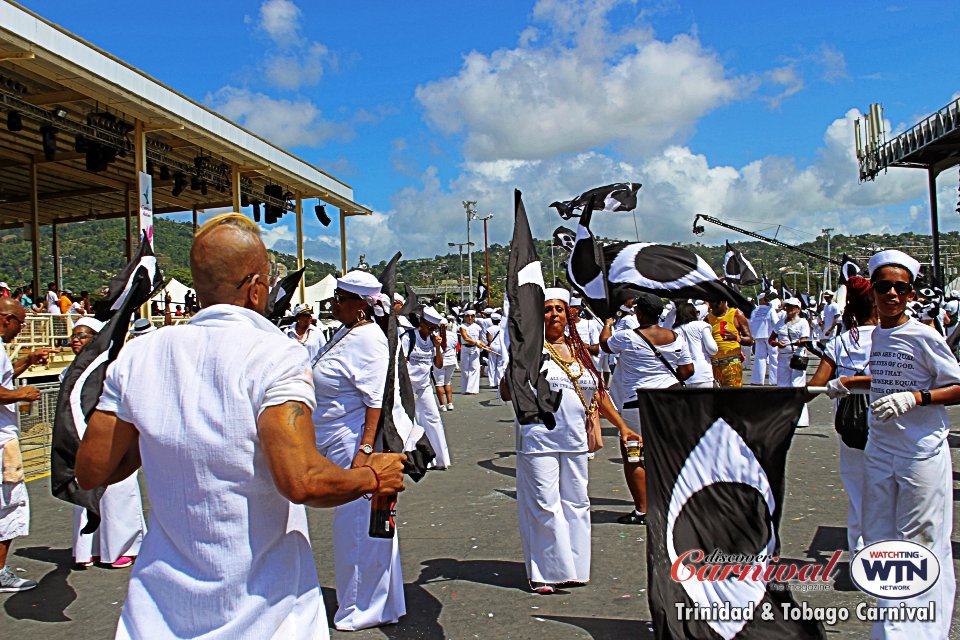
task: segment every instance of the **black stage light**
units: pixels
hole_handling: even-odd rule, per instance
[[[56,128],[50,125],[43,125],[39,130],[42,137],[42,147],[45,159],[48,161],[53,161],[56,156],[57,147],[56,138],[57,131]]]
[[[183,173],[178,171],[173,176],[173,182],[172,195],[175,197],[180,195],[185,189],[186,185],[186,181],[185,177]]]
[[[331,224],[331,220],[325,210],[325,205],[319,204],[315,206],[315,213],[319,222],[326,227]]]
[[[259,223],[261,218],[261,203],[258,201],[253,201],[252,204],[254,221]]]
[[[191,177],[190,184],[190,189],[194,191],[199,190],[201,184],[199,178],[195,175]]]
[[[165,165],[161,165],[160,172],[160,180],[169,180],[171,178],[169,168]]]
[[[206,196],[208,193],[208,186],[206,182],[207,181],[201,181],[200,184],[200,190],[202,195]]]
[[[7,113],[7,129],[12,132],[23,130],[23,126],[21,114],[16,111],[12,110]]]
[[[241,204],[241,208],[245,208],[251,205],[248,196],[245,194],[241,194],[241,199],[240,197]]]

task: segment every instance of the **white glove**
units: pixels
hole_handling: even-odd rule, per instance
[[[849,389],[844,386],[839,378],[837,378],[829,381],[826,386],[826,394],[830,399],[835,399],[848,396],[850,393]]]
[[[901,416],[918,405],[913,392],[907,391],[890,394],[872,402],[871,407],[872,413],[875,418],[881,421],[886,421]]]

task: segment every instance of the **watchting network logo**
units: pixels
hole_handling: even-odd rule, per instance
[[[885,540],[866,546],[857,554],[851,563],[851,577],[855,585],[863,592],[879,598],[890,599],[905,599],[923,594],[935,585],[940,575],[940,564],[935,554],[922,544],[901,540]]]

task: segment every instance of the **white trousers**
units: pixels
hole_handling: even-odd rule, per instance
[[[491,388],[496,387],[499,382],[497,378],[497,372],[499,368],[500,358],[497,354],[489,353],[487,361],[487,371],[488,383]]]
[[[590,504],[588,494],[588,473],[587,454],[583,453],[565,453],[517,454],[517,487],[518,521],[527,574],[530,581],[557,584],[570,581],[587,582],[590,577],[591,537]]]
[[[103,563],[111,564],[123,556],[137,556],[146,530],[146,526],[143,516],[141,494],[137,479],[138,471],[119,483],[108,486],[100,501],[101,524],[95,532],[88,534],[80,534],[87,521],[86,509],[78,506],[74,506],[73,556],[76,562],[91,562],[94,556],[99,556]]]
[[[436,394],[432,386],[428,385],[416,393],[415,416],[416,421],[423,429],[436,454],[433,464],[438,467],[448,467],[451,462],[443,423],[441,419]]]
[[[839,472],[848,497],[848,507],[847,528],[848,550],[851,556],[858,552],[864,545],[862,521],[862,505],[864,497],[865,478],[864,454],[863,450],[848,447],[843,442],[839,440]]]
[[[789,363],[793,354],[785,350],[779,354],[777,359],[776,380],[777,386],[784,387],[802,387],[806,386],[806,372],[795,370],[789,367]],[[797,426],[804,427],[809,426],[809,416],[807,405],[804,404]]]
[[[774,363],[776,360],[776,347],[770,347],[766,340],[758,339],[753,348],[753,362],[750,381],[752,385],[776,384],[776,365],[772,369],[768,365],[772,349],[773,353]]]
[[[480,385],[480,350],[475,347],[462,346],[460,357],[461,375],[461,390],[463,394],[474,394],[479,393]]]
[[[406,613],[399,551],[398,532],[393,539],[371,538],[368,533],[371,508],[370,502],[361,498],[335,508],[333,523],[334,541],[334,558],[338,607],[334,617],[334,627],[341,631],[357,630],[396,622]],[[361,423],[356,431],[340,430],[344,434],[319,452],[343,468],[350,468],[359,446]]]
[[[863,507],[863,531],[865,544],[888,539],[908,540],[925,545],[936,555],[940,563],[940,578],[930,590],[916,597],[898,600],[878,599],[878,605],[896,608],[901,602],[910,607],[925,607],[931,602],[936,603],[936,622],[901,621],[874,622],[871,639],[944,639],[949,637],[956,586],[951,544],[953,517],[952,467],[948,445],[945,441],[934,456],[924,460],[905,458],[880,451],[869,442],[865,451],[866,480]]]

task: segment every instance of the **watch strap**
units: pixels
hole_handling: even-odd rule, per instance
[[[920,406],[926,406],[930,405],[932,400],[930,390],[920,390],[919,392],[921,397]]]

